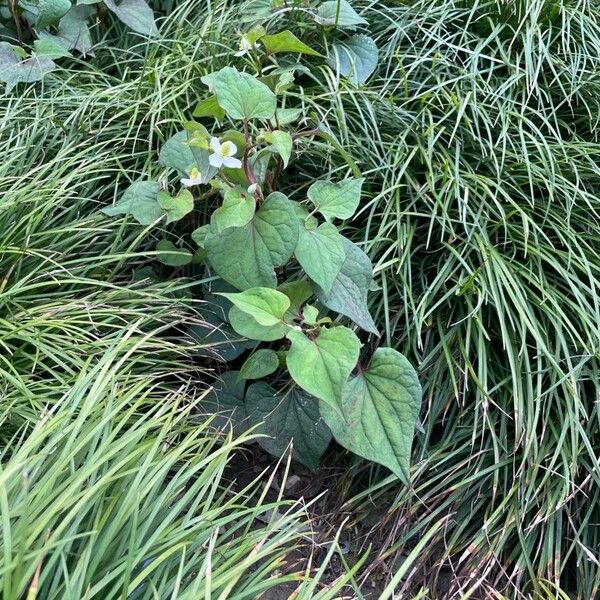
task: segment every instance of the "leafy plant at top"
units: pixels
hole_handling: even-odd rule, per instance
[[[294,52],[315,58],[323,55],[289,31],[269,32],[257,24],[243,35],[238,57],[250,56],[257,75],[229,66],[201,78],[210,94],[196,106],[195,115],[213,119],[212,131],[193,121],[165,143],[158,161],[167,169],[162,186],[156,181],[134,181],[116,205],[103,209],[106,216],[129,215],[141,225],[161,227],[161,238],[167,225],[176,224],[179,238],[187,232],[197,250],[195,255],[164,237],[156,247],[160,261],[174,268],[201,261],[216,284],[205,300],[218,307],[210,318],[223,319],[223,328],[254,341],[251,355],[235,365],[235,382],[229,372],[211,396],[212,405],[226,404],[235,421],[258,425],[272,437],[259,442],[269,451],[280,456],[292,442],[294,458],[315,469],[332,436],[351,451],[388,467],[406,483],[413,433],[420,403],[420,389],[414,369],[403,356],[391,349],[377,348],[365,369],[359,328],[376,343],[378,333],[368,308],[367,295],[372,282],[372,267],[366,253],[339,232],[337,223],[354,216],[360,205],[364,177],[323,178],[310,183],[305,196],[288,197],[276,188],[281,174],[293,160],[295,143],[301,138],[309,142],[321,133],[319,128],[302,129],[286,118],[279,100],[293,84],[293,69],[279,65],[274,55]],[[324,2],[310,14],[324,29],[354,28],[366,22],[345,2]],[[221,199],[207,222],[194,229],[188,226],[189,218],[214,197]],[[233,364],[249,346],[239,346],[227,355]],[[350,319],[350,324],[333,323],[336,318]],[[244,380],[264,380],[253,383],[245,391]]]
[[[8,34],[7,39],[17,40],[20,45],[14,45],[8,41],[0,42],[0,82],[6,83],[7,92],[20,82],[28,83],[41,80],[43,76],[56,68],[55,60],[71,56],[73,50],[84,56],[93,55],[92,29],[100,14],[110,13],[132,30],[144,36],[153,37],[158,33],[153,12],[145,0],[0,0],[0,14],[5,19],[4,28]],[[24,50],[25,45],[33,46],[30,52]]]

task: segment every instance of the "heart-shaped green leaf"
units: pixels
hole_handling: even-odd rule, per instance
[[[276,325],[281,322],[286,311],[290,305],[290,299],[283,293],[274,289],[261,287],[254,287],[238,293],[220,293],[219,295],[223,296],[230,300],[237,308],[251,316],[259,324],[265,326],[271,326]]]
[[[229,188],[225,193],[222,205],[214,211],[211,217],[211,222],[219,232],[229,227],[240,227],[245,225],[251,221],[254,215],[255,209],[255,199],[243,193],[234,188]]]
[[[331,54],[327,61],[333,68],[337,68],[342,75],[346,77],[355,84],[360,84],[364,83],[374,71],[377,66],[378,60],[378,50],[372,38],[363,34],[357,34],[347,40],[333,44]]]
[[[347,219],[353,216],[360,202],[361,190],[364,178],[348,179],[339,182],[317,181],[310,186],[307,193],[309,199],[323,216],[328,220],[336,218]]]
[[[170,240],[163,239],[158,242],[156,246],[156,249],[159,253],[156,258],[162,263],[169,266],[178,267],[186,265],[190,263],[192,259],[192,255],[188,250],[176,247]]]
[[[342,28],[346,27],[351,28],[361,25],[367,24],[366,20],[358,15],[347,0],[329,0],[320,4],[315,20],[319,23],[326,26],[336,26]]]
[[[323,223],[313,231],[301,226],[297,246],[295,250],[295,256],[307,275],[327,293],[328,293],[344,262],[345,258],[343,239],[335,226],[329,223]]]
[[[39,11],[36,20],[36,27],[39,29],[43,29],[58,22],[71,8],[71,4],[70,0],[38,0],[38,9]]]
[[[244,379],[260,379],[267,376],[276,371],[279,366],[279,358],[276,352],[270,349],[259,349],[248,357],[240,369],[240,377]]]
[[[113,216],[125,214],[130,214],[142,225],[151,225],[165,215],[165,211],[161,207],[158,202],[159,184],[153,181],[138,181],[129,186],[123,194],[119,202],[113,206],[102,209],[102,212],[108,216]]]
[[[172,197],[166,190],[163,190],[158,193],[158,203],[165,212],[167,216],[166,224],[178,221],[183,218],[188,214],[193,211],[194,205],[194,200],[192,194],[187,190],[180,190],[176,196]]]
[[[291,155],[293,143],[291,135],[289,133],[279,130],[273,130],[273,131],[262,133],[260,137],[265,141],[270,144],[275,151],[282,157],[284,166],[287,167]]]
[[[242,290],[254,287],[276,287],[277,279],[274,268],[285,264],[292,255],[298,240],[298,222],[291,202],[282,193],[272,193],[265,201],[248,224],[242,227],[231,227],[219,233],[210,232],[205,239],[205,247],[210,264],[220,276],[238,289]]]
[[[316,289],[318,299],[327,307],[351,319],[364,330],[378,335],[377,329],[369,312],[367,301],[367,297],[372,278],[372,267],[369,257],[357,246],[342,236],[345,255],[345,259],[328,293],[321,289]]]
[[[208,85],[214,92],[220,106],[231,119],[269,119],[274,116],[276,105],[276,96],[268,87],[249,74],[237,71],[237,69],[230,67],[225,67],[216,73],[203,77],[202,81]]]
[[[347,449],[365,458],[386,466],[407,485],[410,481],[409,470],[412,440],[421,404],[421,387],[415,370],[404,356],[391,348],[378,348],[373,355],[369,368],[350,380],[345,386],[340,405],[336,411],[323,403],[320,408],[321,413],[332,431],[336,440]]]
[[[289,330],[288,326],[281,322],[271,326],[260,325],[253,317],[234,306],[232,306],[228,314],[229,322],[234,330],[240,335],[252,340],[263,341],[274,341],[283,338]]]
[[[286,52],[299,53],[316,56],[322,56],[321,54],[304,43],[300,40],[289,30],[284,30],[284,31],[271,35],[264,35],[260,38],[266,49],[270,53]]]
[[[343,388],[358,360],[360,348],[360,341],[351,329],[341,326],[325,329],[321,329],[317,337],[312,339],[301,332],[296,330],[291,330],[287,335],[291,345],[287,358],[287,364],[290,374],[296,383],[306,391],[318,398],[331,405],[334,409],[339,410]]]
[[[256,432],[268,436],[258,438],[259,445],[275,456],[282,456],[288,449],[290,442],[294,443],[292,457],[311,469],[316,469],[320,458],[327,448],[331,440],[331,432],[321,417],[317,401],[309,395],[297,389],[290,390],[285,393],[279,393],[266,383],[258,382],[249,386],[246,396],[246,409],[250,424],[258,426]]]
[[[121,0],[118,3],[113,0],[103,0],[106,7],[114,13],[119,19],[122,22],[136,32],[148,36],[156,36],[158,32],[155,22],[153,11],[148,5],[145,0]]]

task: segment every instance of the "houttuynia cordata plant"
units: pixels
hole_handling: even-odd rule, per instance
[[[421,402],[421,389],[415,370],[403,355],[391,348],[377,347],[378,333],[368,309],[367,296],[372,283],[372,265],[366,253],[339,232],[338,225],[352,218],[360,204],[363,179],[354,169],[350,177],[333,179],[327,176],[299,184],[299,192],[286,196],[277,189],[300,141],[306,147],[318,137],[334,142],[327,132],[305,126],[309,119],[300,108],[285,107],[286,93],[293,85],[298,63],[278,62],[274,55],[294,53],[323,56],[288,30],[271,33],[256,24],[241,37],[239,53],[250,72],[228,66],[201,78],[209,93],[196,107],[195,117],[211,120],[210,131],[200,122],[190,122],[163,146],[158,162],[169,169],[163,178],[132,183],[116,205],[103,210],[108,216],[131,214],[141,225],[189,224],[216,197],[221,203],[210,215],[210,222],[188,230],[197,249],[195,254],[165,238],[157,244],[158,260],[173,267],[204,265],[213,282],[205,298],[214,304],[211,319],[222,319],[223,329],[238,337],[238,343],[222,354],[232,364],[246,351],[252,350],[238,370],[232,368],[215,387],[206,405],[227,411],[234,425],[260,425],[268,436],[260,441],[265,449],[280,456],[292,440],[295,459],[314,469],[332,437],[352,452],[388,467],[399,478],[408,483],[411,444]],[[325,28],[336,25],[354,28],[362,22],[347,3],[324,2],[315,14],[317,23]],[[349,80],[358,83],[365,71],[348,70]],[[336,13],[333,5],[344,8]]]

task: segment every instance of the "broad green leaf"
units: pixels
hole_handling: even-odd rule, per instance
[[[319,414],[318,402],[314,398],[300,390],[292,389],[283,394],[277,392],[270,386],[262,381],[249,386],[246,396],[246,409],[250,425],[258,425],[256,432],[269,437],[258,437],[258,444],[268,452],[278,457],[284,455],[292,441],[293,447],[292,457],[314,471],[318,466],[319,460],[331,441],[331,432]]]
[[[363,84],[374,71],[378,62],[378,50],[372,38],[363,34],[357,34],[347,40],[333,44],[331,54],[327,60],[332,68],[337,68],[341,74],[346,77],[355,84]]]
[[[273,127],[277,127],[290,124],[298,120],[303,114],[303,110],[299,108],[278,108],[276,111],[276,115],[274,119],[270,120]]]
[[[211,217],[211,224],[215,226],[216,231],[220,232],[229,227],[240,227],[245,225],[251,221],[254,215],[255,209],[255,199],[244,194],[233,188],[229,188],[225,193],[222,205],[214,211]]]
[[[242,35],[250,44],[255,44],[259,40],[266,34],[266,29],[261,25],[259,24],[254,26],[249,30]]]
[[[167,191],[163,190],[158,193],[158,203],[165,212],[167,216],[166,224],[168,224],[182,219],[194,209],[194,201],[193,196],[188,190],[182,189],[178,193],[174,198]]]
[[[267,376],[276,371],[279,366],[279,359],[277,353],[270,349],[259,349],[248,357],[240,369],[240,377],[243,379],[260,379]]]
[[[200,118],[207,117],[214,118],[218,121],[222,121],[225,116],[225,112],[219,105],[216,95],[212,95],[197,103],[192,116]]]
[[[353,216],[359,204],[360,200],[363,178],[356,179],[347,179],[339,182],[319,181],[314,182],[308,190],[307,195],[309,199],[324,217],[328,220],[336,218],[347,219]]]
[[[203,225],[193,231],[191,235],[192,239],[200,248],[204,248],[204,243],[207,236],[211,230],[211,225]]]
[[[186,265],[190,263],[192,259],[192,254],[187,250],[176,247],[170,240],[163,239],[158,242],[156,246],[156,249],[159,253],[156,258],[162,263],[169,266],[178,267]]]
[[[369,257],[357,246],[347,239],[343,237],[345,260],[328,293],[321,289],[316,289],[316,294],[319,300],[328,308],[350,318],[365,331],[378,335],[377,329],[369,312],[367,298],[370,284],[372,280],[372,267]]]
[[[237,308],[254,318],[257,323],[264,326],[271,326],[276,325],[282,321],[285,313],[290,305],[290,300],[284,293],[270,288],[256,287],[237,293],[220,293],[220,295],[225,297],[231,301]]]
[[[306,280],[298,280],[296,281],[282,283],[278,288],[278,290],[284,293],[290,300],[290,306],[284,317],[285,322],[291,322],[295,319],[302,319],[302,307],[313,294],[313,289],[311,283]]]
[[[71,4],[70,0],[38,0],[38,7],[39,11],[36,20],[36,27],[39,29],[43,29],[58,22],[71,8]]]
[[[217,171],[209,162],[209,150],[193,145],[197,134],[193,131],[181,131],[169,138],[162,147],[159,154],[159,163],[163,166],[174,169],[181,175],[187,175],[190,169],[194,167],[200,172],[202,183],[207,183],[213,178]],[[194,122],[193,126],[200,126]]]
[[[262,133],[260,137],[274,148],[273,149],[283,158],[284,167],[287,167],[291,155],[293,143],[292,137],[289,133],[279,130],[274,130],[274,131]]]
[[[218,103],[228,116],[233,119],[269,119],[274,116],[276,105],[276,96],[268,87],[249,74],[237,71],[237,69],[230,67],[225,67],[216,73],[208,77],[203,77],[202,81],[209,84],[216,95]]]
[[[186,131],[182,131],[173,135],[163,144],[159,153],[158,163],[163,166],[177,170],[180,174],[184,174],[193,165],[195,165],[195,159],[191,149],[188,143],[188,135]]]
[[[360,341],[351,329],[341,326],[321,329],[317,337],[312,339],[301,332],[296,330],[289,331],[287,336],[291,343],[287,359],[287,365],[291,376],[301,388],[339,410],[343,388],[357,363],[360,349]]]
[[[311,305],[306,305],[303,309],[303,322],[309,325],[313,325],[317,324],[318,316],[319,312],[317,308]]]
[[[88,25],[88,21],[95,13],[93,7],[82,5],[72,6],[68,12],[63,16],[59,23],[58,30],[58,37],[64,41],[66,49],[70,50],[74,49],[81,53],[84,57],[88,55],[94,55],[91,51],[93,46],[90,31]]]
[[[254,287],[276,287],[277,279],[274,268],[286,264],[292,255],[298,241],[298,223],[291,201],[282,194],[276,192],[270,195],[256,212],[252,221],[242,227],[231,227],[219,233],[209,233],[205,240],[205,246],[210,263],[219,276],[238,289],[242,290]]]
[[[311,48],[300,40],[289,30],[285,30],[276,34],[270,35],[263,35],[261,38],[261,42],[269,53],[287,52],[300,53],[316,56],[323,56],[318,52]]]
[[[247,417],[244,400],[245,382],[239,378],[239,371],[227,371],[217,380],[213,384],[212,388],[199,403],[200,408],[209,416],[216,415],[211,423],[215,428],[224,432],[232,430],[235,436],[243,433],[250,427]]]
[[[15,85],[21,82],[27,83],[39,81],[49,72],[53,70],[56,65],[50,58],[43,56],[36,56],[22,60],[21,59],[11,44],[4,42],[0,42],[0,81],[5,83],[7,92],[13,89]]]
[[[229,321],[233,329],[240,335],[252,340],[263,341],[274,341],[285,337],[289,329],[284,323],[280,322],[275,325],[269,326],[260,325],[253,317],[234,306],[229,310]]]
[[[59,40],[56,36],[50,36],[40,37],[42,38],[34,40],[34,47],[36,55],[40,56],[44,56],[51,59],[55,59],[70,56],[72,55]]]
[[[112,11],[119,19],[122,22],[136,32],[146,36],[156,36],[158,32],[155,22],[153,11],[148,5],[145,0],[120,0],[118,3],[113,0],[103,0],[108,9]]]
[[[367,24],[366,20],[358,15],[347,0],[328,0],[319,6],[315,20],[319,23],[326,26],[336,26],[342,28],[346,27],[351,28],[361,25]]]
[[[415,370],[404,356],[391,348],[378,348],[372,356],[369,368],[350,380],[345,386],[338,412],[327,405],[320,405],[321,413],[339,443],[349,450],[365,458],[386,466],[400,479],[408,485],[410,481],[409,470],[412,440],[421,404],[421,387]]]
[[[109,216],[113,216],[125,214],[131,214],[141,225],[150,225],[165,215],[165,211],[161,207],[158,202],[159,183],[152,181],[139,181],[132,184],[123,194],[119,202],[113,206],[104,208],[101,212]]]
[[[343,239],[335,226],[329,223],[323,223],[312,231],[301,226],[297,246],[295,250],[295,256],[307,275],[327,293],[331,290],[332,285],[340,270],[345,258]]]

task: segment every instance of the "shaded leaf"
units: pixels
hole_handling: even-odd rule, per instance
[[[39,11],[36,20],[36,27],[40,29],[46,28],[48,26],[56,23],[70,10],[71,6],[70,0],[38,0],[38,7]]]
[[[197,103],[192,115],[199,118],[208,117],[214,118],[218,121],[222,121],[225,116],[225,112],[219,105],[216,95],[212,95],[207,98]]]
[[[0,42],[0,81],[6,83],[6,91],[11,91],[19,82],[27,83],[39,81],[43,78],[45,74],[53,70],[56,65],[50,58],[43,56],[36,56],[22,60],[18,55],[14,48],[7,42]]]
[[[190,263],[192,259],[192,254],[186,249],[177,248],[170,240],[164,239],[157,242],[156,249],[159,253],[156,258],[162,263],[166,265],[176,267],[183,266]]]
[[[119,202],[113,206],[102,209],[102,212],[108,216],[113,216],[125,214],[131,214],[141,225],[150,225],[165,215],[164,211],[158,202],[159,183],[152,181],[138,181],[129,186],[122,196]]]
[[[365,331],[378,335],[377,329],[369,312],[367,301],[368,292],[372,279],[372,267],[369,257],[357,246],[342,236],[345,254],[345,260],[328,293],[321,289],[316,290],[318,299],[328,308],[350,318]]]
[[[276,371],[279,366],[279,359],[277,353],[270,349],[259,349],[248,357],[240,369],[240,377],[244,379],[259,379],[267,376]]]
[[[214,383],[211,389],[199,403],[200,408],[205,411],[207,415],[216,415],[211,424],[216,428],[225,432],[233,430],[234,435],[239,435],[245,432],[249,427],[244,401],[245,382],[239,379],[239,371],[227,371]]]
[[[271,386],[259,381],[249,386],[246,397],[246,409],[250,425],[258,425],[257,433],[269,436],[257,438],[258,444],[268,452],[278,457],[286,452],[290,443],[293,442],[292,457],[313,470],[317,469],[320,458],[327,448],[331,439],[331,432],[320,415],[318,403],[314,398],[300,390],[292,389],[283,394],[276,392]]]
[[[146,36],[156,36],[158,33],[154,18],[154,13],[145,0],[120,0],[118,3],[113,0],[103,0],[108,9],[112,11],[119,19],[122,22],[136,32]]]
[[[357,34],[347,40],[333,44],[332,49],[332,53],[326,61],[334,68],[338,68],[340,73],[354,83],[359,84],[365,83],[368,78],[374,71],[377,66],[378,60],[378,50],[372,38],[363,34]]]

